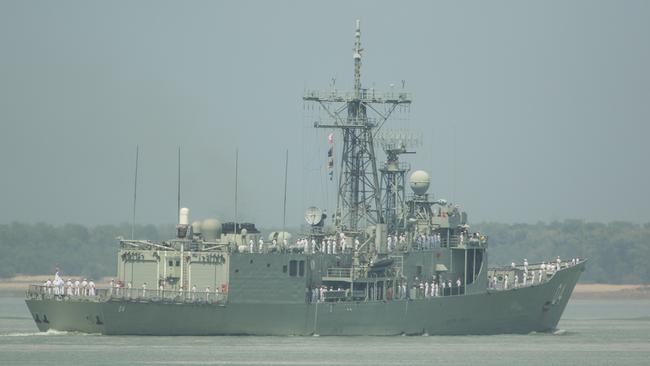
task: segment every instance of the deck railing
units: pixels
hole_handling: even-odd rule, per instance
[[[26,293],[27,299],[48,299],[84,301],[113,301],[111,300],[134,301],[168,302],[181,303],[212,303],[217,304],[226,302],[227,294],[201,291],[185,291],[173,290],[121,288],[120,287],[106,288],[87,289],[66,287],[61,287],[57,288],[52,286],[36,285],[30,285]]]
[[[336,277],[349,278],[351,275],[351,269],[349,268],[328,268],[327,271],[327,277]]]
[[[515,288],[527,287],[547,282],[561,269],[565,269],[580,263],[579,258],[577,262],[571,261],[560,261],[558,267],[558,262],[550,262],[542,266],[542,263],[538,263],[530,264],[526,266],[517,264],[509,266],[496,267],[488,269],[488,275],[489,279],[488,288],[495,290],[505,290]],[[515,282],[515,276],[517,277]]]

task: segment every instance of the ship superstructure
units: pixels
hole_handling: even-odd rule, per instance
[[[161,242],[121,239],[117,257],[117,279],[106,288],[79,291],[66,285],[55,288],[37,285],[29,287],[26,302],[39,328],[110,334],[205,335],[217,334],[300,335],[487,334],[554,330],[586,262],[577,260],[516,265],[505,268],[487,269],[488,236],[470,230],[467,214],[443,199],[435,199],[429,192],[430,176],[422,170],[413,171],[399,157],[413,153],[410,135],[378,134],[397,107],[411,105],[410,95],[403,91],[382,93],[361,87],[361,29],[357,20],[353,53],[354,67],[354,91],[307,92],[303,100],[319,104],[330,118],[314,126],[340,131],[343,141],[336,210],[330,219],[320,207],[308,207],[305,217],[309,230],[296,236],[284,231],[263,235],[252,223],[226,222],[210,219],[190,223],[188,209],[181,207],[175,238]],[[387,160],[378,164],[375,145],[381,145]]]

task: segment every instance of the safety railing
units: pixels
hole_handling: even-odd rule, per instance
[[[349,278],[351,275],[351,269],[349,268],[328,268],[327,271],[327,277],[338,277]]]
[[[51,299],[85,301],[110,301],[114,300],[129,301],[142,301],[163,302],[186,303],[224,303],[227,299],[227,294],[209,291],[194,291],[168,290],[141,288],[137,289],[133,288],[123,288],[119,287],[107,288],[86,289],[70,287],[58,287],[39,285],[30,285],[27,290],[26,295],[27,299]]]
[[[380,103],[411,103],[412,94],[403,90],[384,92],[375,91],[374,89],[361,89],[359,92],[358,98],[364,101]],[[356,99],[357,97],[354,91],[342,91],[334,89],[328,91],[314,90],[307,90],[303,96],[303,99],[309,101],[321,101],[319,100],[337,102],[350,101]]]
[[[570,261],[552,261],[548,263],[537,263],[525,265],[521,264],[517,264],[509,266],[503,266],[488,269],[488,288],[496,290],[506,290],[516,288],[527,287],[544,283],[549,281],[560,270],[574,266],[580,263],[580,259],[575,259]]]

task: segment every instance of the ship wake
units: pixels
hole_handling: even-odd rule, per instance
[[[50,329],[44,332],[19,332],[3,334],[0,334],[0,337],[21,337],[44,336],[66,336],[73,335],[77,336],[81,335],[86,336],[101,335],[98,333],[86,333],[65,331],[61,331]]]

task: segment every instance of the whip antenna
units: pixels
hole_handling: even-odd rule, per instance
[[[131,239],[134,239],[135,222],[136,218],[136,211],[137,193],[138,171],[139,146],[137,144],[136,146],[135,171],[134,178],[134,186],[133,203],[132,222],[131,235]]]

